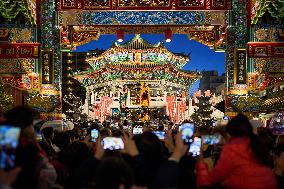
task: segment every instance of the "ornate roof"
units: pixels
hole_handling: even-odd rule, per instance
[[[147,67],[151,64],[157,64],[164,65],[169,63],[178,68],[182,68],[189,60],[189,55],[185,55],[180,53],[178,54],[173,53],[166,49],[163,43],[151,44],[147,40],[142,39],[140,35],[135,35],[135,37],[129,41],[123,44],[114,43],[112,47],[107,50],[103,53],[97,56],[92,56],[85,60],[92,66],[95,71],[100,68],[106,64],[113,64],[111,65],[123,64],[124,66],[128,66],[133,67],[133,65],[138,65]]]
[[[93,55],[85,61],[90,64],[92,69],[75,74],[74,78],[86,86],[94,85],[99,86],[117,80],[122,80],[124,81],[133,80],[137,81],[142,80],[146,81],[161,80],[167,81],[173,83],[180,87],[189,87],[202,76],[199,72],[191,72],[179,69],[189,60],[189,56],[179,55],[175,54],[166,49],[162,43],[152,44],[140,37],[141,36],[136,34],[134,38],[124,44],[115,43],[112,47],[101,54],[97,55]]]
[[[163,47],[162,43],[158,42],[160,43],[155,44],[151,44],[147,41],[145,39],[141,38],[140,34],[136,34],[134,38],[133,38],[129,41],[124,44],[119,44],[116,42],[115,41],[114,46],[123,48],[128,49],[137,49],[135,50],[141,49],[139,50],[144,49],[148,49],[160,47]]]
[[[180,70],[171,65],[172,64],[162,65],[154,64],[148,67],[138,67],[132,68],[128,67],[124,67],[120,65],[114,65],[106,64],[105,66],[95,71],[82,72],[74,76],[77,80],[86,86],[91,85],[97,85],[111,81],[116,80],[163,80],[175,83],[183,87],[190,86],[197,80],[201,78],[201,74],[197,72],[186,71],[184,70]]]

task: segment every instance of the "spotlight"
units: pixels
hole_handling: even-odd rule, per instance
[[[167,42],[171,42],[172,38],[172,31],[169,29],[168,29],[164,31],[164,35],[166,43]]]
[[[124,30],[117,30],[116,33],[116,38],[118,42],[123,42],[124,40]]]

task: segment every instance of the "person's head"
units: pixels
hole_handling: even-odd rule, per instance
[[[67,131],[68,135],[69,134],[71,142],[72,143],[76,141],[79,141],[80,137],[80,136],[77,131],[78,130],[73,130],[75,129]]]
[[[283,175],[284,173],[284,143],[280,143],[282,144],[279,144],[275,147],[274,152],[274,159],[275,169],[278,169],[279,173],[279,174]]]
[[[56,133],[54,137],[53,142],[61,151],[65,150],[70,143],[71,145],[71,141],[70,136],[68,132],[59,132],[57,133]]]
[[[131,169],[127,163],[122,159],[117,157],[109,157],[102,159],[102,160],[97,170],[96,183],[96,188],[99,189],[106,189],[104,188],[113,189],[130,189],[134,182],[134,178],[133,173]]]
[[[249,120],[246,116],[242,114],[238,114],[237,116],[231,119],[228,123],[226,127],[226,132],[232,137],[247,137],[252,135],[253,133],[253,129],[251,124]]]
[[[41,130],[41,131],[43,135],[44,139],[48,140],[52,140],[54,136],[54,131],[53,127],[46,127]]]
[[[253,153],[258,163],[268,166],[272,166],[272,157],[270,156],[268,147],[264,142],[264,141],[260,139],[257,135],[253,133],[253,129],[251,124],[249,120],[246,116],[242,114],[238,114],[238,115],[229,121],[225,129],[228,134],[232,137],[248,137],[250,140],[250,146]]]
[[[100,133],[101,138],[103,138],[111,136],[111,130],[107,128],[105,128],[101,130]]]
[[[19,127],[21,128],[21,137],[29,139],[34,139],[35,137],[35,133],[33,125],[33,121],[35,116],[36,116],[37,112],[35,112],[32,108],[25,106],[17,106],[10,110],[5,113],[6,124]]]
[[[77,168],[83,161],[91,157],[92,155],[91,151],[87,145],[87,144],[83,142],[78,141],[71,144],[65,149],[64,156],[64,161],[68,168],[73,170]]]
[[[154,163],[154,164],[160,161],[160,160],[162,156],[162,151],[163,153],[161,141],[159,139],[154,133],[150,132],[144,132],[140,135],[135,136],[134,140],[135,140],[139,153],[140,153],[148,160]],[[157,164],[156,166],[158,166]]]

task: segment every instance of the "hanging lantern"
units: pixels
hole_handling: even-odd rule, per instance
[[[116,33],[116,38],[118,42],[123,42],[124,40],[124,30],[117,30]]]
[[[166,43],[167,42],[171,42],[172,38],[172,33],[171,29],[168,29],[164,31],[164,35]]]

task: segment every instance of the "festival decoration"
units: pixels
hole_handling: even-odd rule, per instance
[[[1,59],[6,58],[38,58],[38,48],[39,44],[37,43],[23,44],[25,43],[19,43],[15,44],[15,43],[13,44],[0,44],[0,57]]]
[[[200,27],[204,29],[209,26],[216,25],[225,26],[226,24],[225,20],[227,16],[225,11],[186,11],[120,11],[79,11],[74,10],[70,11],[58,11],[59,16],[58,20],[60,25],[65,26],[71,25],[74,26],[86,26],[109,25],[119,25],[115,31],[122,26],[128,26],[128,28],[139,25],[151,25],[153,28],[156,25],[163,27],[163,31],[168,28],[172,25],[178,25],[178,27],[185,25],[193,27]],[[103,29],[106,30],[107,28]]]
[[[172,31],[169,29],[168,29],[164,31],[164,35],[166,43],[167,42],[171,42],[172,38]]]
[[[150,91],[149,86],[145,83],[141,83],[140,92],[140,105],[143,107],[148,107],[150,104]]]
[[[284,42],[249,42],[248,45],[248,50],[249,54],[247,54],[251,57],[260,58],[264,58],[275,57],[273,58],[280,57],[284,58]]]
[[[210,1],[200,0],[199,1],[195,0],[151,0],[153,1],[146,0],[142,0],[138,1],[134,0],[106,0],[102,1],[84,0],[85,1],[77,0],[61,0],[59,9],[60,8],[63,10],[73,9],[94,10],[189,10],[187,9],[194,10],[230,10],[230,0],[214,0]]]
[[[123,42],[124,40],[124,31],[120,29],[121,30],[117,30],[116,33],[116,38],[118,42]]]
[[[246,49],[236,49],[235,52],[235,74],[234,78],[235,82],[233,83],[238,84],[246,84],[247,80],[247,71],[246,54]]]
[[[266,12],[275,20],[279,22],[283,21],[284,15],[283,11],[284,3],[282,0],[266,1],[262,0],[252,0],[250,6],[251,4],[250,11],[250,16],[251,24],[258,24],[263,16]]]
[[[53,84],[53,72],[54,70],[53,65],[54,67],[53,60],[54,60],[53,53],[50,49],[49,51],[41,51],[41,63],[42,61],[41,69],[41,73],[42,79],[41,77],[42,84]]]
[[[5,112],[10,109],[14,106],[14,98],[12,94],[8,93],[6,89],[7,89],[0,79],[0,112]]]
[[[11,59],[0,59],[0,74],[13,74],[26,73],[30,73],[35,72],[36,63],[36,59],[16,58],[18,59],[15,58]]]
[[[100,100],[100,101],[95,104],[95,118],[100,120],[102,123],[106,118],[107,117],[111,115],[111,108],[110,108],[112,100],[112,97],[108,97],[102,96]]]
[[[212,95],[209,93],[197,97],[198,101],[197,107],[191,117],[194,122],[199,129],[200,130],[210,130],[213,126],[213,120],[214,120],[212,116],[213,111],[212,100],[211,102]]]
[[[9,32],[8,28],[0,28],[0,42],[7,42],[9,37]]]
[[[200,72],[192,72],[180,70],[189,60],[189,55],[179,54],[172,53],[166,49],[162,43],[152,44],[141,38],[140,35],[136,35],[134,38],[124,44],[115,43],[111,48],[101,53],[93,55],[90,53],[86,61],[91,67],[91,69],[71,74],[77,80],[85,86],[87,91],[94,91],[91,96],[88,105],[96,108],[96,117],[100,116],[98,111],[102,108],[100,103],[95,103],[101,101],[101,97],[112,97],[111,108],[119,108],[121,115],[128,116],[127,112],[128,108],[146,108],[145,112],[150,108],[164,107],[169,106],[168,110],[168,114],[176,123],[185,119],[186,104],[185,90],[201,77]],[[176,99],[176,105],[167,102],[166,96],[171,96]],[[173,111],[172,107],[176,108]]]
[[[25,19],[25,23],[28,24],[35,25],[36,23],[36,0],[12,0],[14,1],[6,0],[1,0],[0,3],[0,12],[1,16],[5,18],[6,20],[5,19],[6,24],[15,24],[15,23],[19,24],[23,24],[24,23],[19,23],[19,20],[16,18],[19,17],[24,14]]]

